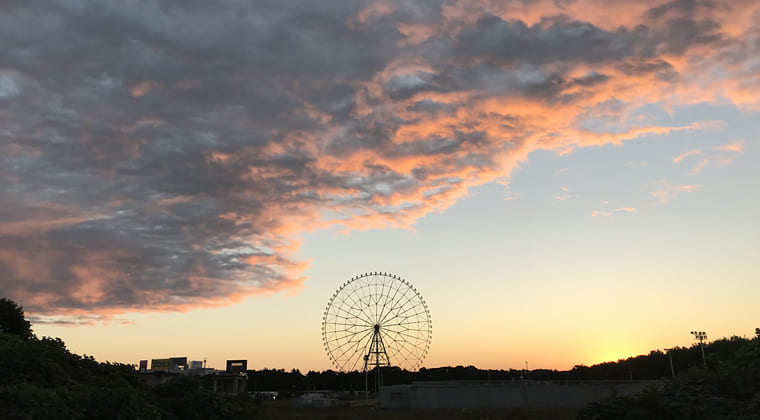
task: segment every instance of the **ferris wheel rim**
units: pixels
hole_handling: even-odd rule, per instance
[[[432,339],[432,322],[428,306],[421,294],[412,284],[402,277],[384,272],[369,272],[353,277],[340,285],[330,298],[324,312],[322,322],[322,338],[326,353],[332,364],[340,371],[358,370],[364,360],[366,370],[366,359],[363,353],[371,347],[370,341],[374,339],[373,330],[378,334],[382,334],[386,343],[383,350],[389,349],[385,355],[389,364],[406,369],[415,369],[419,367],[427,355]]]

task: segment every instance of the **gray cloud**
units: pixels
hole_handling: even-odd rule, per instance
[[[34,314],[115,313],[132,310],[168,310],[223,303],[259,291],[298,287],[303,264],[293,257],[291,241],[298,232],[333,222],[318,219],[325,208],[335,212],[342,223],[373,218],[412,219],[445,203],[439,196],[461,185],[463,172],[475,177],[499,169],[497,156],[524,146],[523,117],[482,112],[471,119],[441,124],[442,132],[399,139],[404,129],[431,119],[470,110],[467,102],[490,97],[523,97],[551,104],[571,103],[614,78],[601,70],[571,77],[573,65],[593,66],[612,63],[625,74],[656,73],[664,80],[676,81],[674,68],[657,55],[664,52],[679,54],[694,46],[723,41],[717,23],[679,12],[705,3],[676,1],[651,11],[642,25],[609,30],[558,15],[533,25],[485,14],[473,23],[443,14],[437,1],[398,2],[390,11],[357,19],[368,2],[186,1],[101,2],[87,0],[60,2],[2,2],[0,17],[0,269],[0,288]],[[418,43],[404,43],[400,23],[430,27],[430,37]],[[477,119],[497,119],[506,136],[490,134],[476,124]],[[459,94],[449,102],[428,98],[424,94]],[[422,63],[428,70],[404,68],[407,62]]]

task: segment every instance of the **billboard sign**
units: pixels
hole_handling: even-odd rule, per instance
[[[170,366],[170,359],[152,359],[151,362],[151,370],[154,371],[168,371]]]
[[[187,365],[187,357],[173,357],[169,359],[169,370],[172,371],[176,371],[184,369]]]
[[[247,360],[227,360],[226,365],[226,371],[233,373],[242,372],[246,372],[247,368]]]

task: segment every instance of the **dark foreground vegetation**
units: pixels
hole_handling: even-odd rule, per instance
[[[636,396],[614,396],[579,410],[493,409],[406,411],[384,411],[362,404],[328,408],[307,408],[294,406],[287,400],[312,390],[345,390],[358,396],[364,387],[364,375],[359,372],[339,373],[332,371],[302,373],[297,370],[268,369],[249,371],[248,391],[279,391],[279,400],[262,402],[247,395],[231,396],[208,391],[198,377],[182,376],[161,386],[149,387],[132,365],[96,362],[93,357],[70,353],[61,339],[35,336],[20,306],[7,299],[0,299],[0,419],[264,419],[349,418],[386,419],[429,418],[455,419],[496,418],[531,419],[549,418],[612,419],[760,419],[760,328],[753,339],[737,337],[717,340],[705,345],[706,367],[702,366],[702,356],[699,346],[672,349],[669,355],[656,350],[647,355],[590,366],[576,366],[569,371],[546,370],[481,370],[471,366],[447,367],[410,372],[397,369],[386,369],[383,376],[386,385],[435,380],[470,380],[493,381],[543,380],[560,381],[659,379],[657,383]],[[671,372],[670,356],[674,364]]]
[[[706,368],[693,367],[680,372],[674,380],[663,381],[634,396],[621,396],[613,397],[591,404],[579,413],[578,418],[583,420],[630,419],[760,419],[760,329],[756,329],[756,336],[751,340],[734,337],[729,340],[720,340],[705,348],[709,355]],[[732,348],[731,353],[721,353],[716,350]]]
[[[230,396],[208,392],[195,377],[183,377],[159,387],[149,387],[142,381],[134,366],[116,363],[99,363],[90,356],[80,356],[69,351],[62,340],[45,337],[37,338],[33,333],[21,307],[8,299],[0,299],[0,418],[5,420],[18,419],[246,419],[255,417],[255,401],[247,395]]]

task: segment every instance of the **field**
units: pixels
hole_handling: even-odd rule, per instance
[[[529,409],[507,408],[483,408],[451,410],[390,410],[376,408],[373,404],[365,405],[363,401],[347,406],[320,408],[322,407],[298,407],[288,400],[268,401],[260,405],[259,418],[266,420],[280,419],[285,420],[308,419],[341,420],[355,419],[378,420],[384,420],[439,419],[443,420],[518,419],[522,420],[537,419],[562,420],[574,418],[577,410],[573,409]]]

